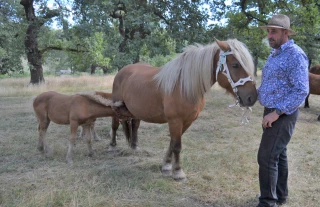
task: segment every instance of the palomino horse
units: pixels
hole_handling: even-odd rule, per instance
[[[318,87],[320,83],[317,83],[315,82],[320,80],[317,80],[316,76],[312,75],[313,74],[320,74],[320,64],[319,64],[310,68],[309,73],[309,83],[310,91],[308,95],[305,100],[305,104],[304,108],[310,108],[308,99],[310,94],[319,95],[320,95],[320,94],[316,92],[320,90],[320,86],[319,88],[315,88],[318,84]],[[320,117],[319,115],[318,119],[318,121]],[[312,84],[310,83],[311,81],[312,83]]]
[[[51,120],[52,121],[57,124],[70,125],[71,134],[69,140],[69,146],[66,158],[68,163],[72,163],[72,152],[75,145],[78,126],[82,126],[82,134],[86,139],[90,157],[93,154],[93,150],[91,144],[91,134],[95,135],[93,129],[96,118],[103,117],[107,117],[111,116],[112,118],[111,140],[110,147],[114,147],[116,144],[116,132],[119,126],[119,120],[116,116],[115,112],[111,109],[112,102],[111,98],[113,94],[101,92],[85,92],[74,95],[66,95],[58,93],[54,91],[49,91],[41,94],[36,97],[33,102],[33,106],[35,114],[38,120],[38,133],[39,131],[38,149],[45,152],[46,156],[50,157],[52,156],[52,152],[45,139],[45,135]],[[130,136],[129,131],[127,126],[127,122],[122,121],[122,125],[127,139],[129,142]]]
[[[200,112],[204,107],[204,95],[212,86],[216,82],[233,95],[241,106],[253,106],[257,99],[257,93],[253,76],[254,64],[251,56],[244,44],[235,39],[224,42],[216,40],[216,43],[204,46],[199,45],[187,47],[184,52],[177,57],[160,68],[154,67],[145,63],[139,63],[126,66],[119,71],[115,77],[113,85],[112,97],[114,103],[113,107],[119,116],[123,116],[132,117],[132,142],[137,142],[137,128],[141,120],[153,123],[168,123],[171,141],[163,161],[162,168],[163,174],[171,174],[175,180],[185,180],[186,176],[181,167],[180,159],[181,143],[181,136],[197,118]]]

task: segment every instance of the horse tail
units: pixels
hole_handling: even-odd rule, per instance
[[[123,119],[122,118],[121,123],[123,130],[124,133],[128,144],[131,146],[132,138],[132,122],[131,120],[133,119]]]

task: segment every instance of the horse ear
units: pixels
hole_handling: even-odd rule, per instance
[[[229,50],[230,50],[230,46],[226,43],[227,42],[221,41],[215,38],[216,43],[217,43],[221,50],[223,50],[225,52]]]

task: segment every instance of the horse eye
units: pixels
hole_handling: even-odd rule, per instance
[[[232,64],[230,65],[234,68],[240,68],[240,64]]]

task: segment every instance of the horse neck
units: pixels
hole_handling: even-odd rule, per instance
[[[216,50],[218,51],[214,54],[213,61],[214,61],[213,66],[213,70],[212,81],[212,85],[214,85],[217,81],[216,76],[216,72],[218,65],[220,57],[220,50]]]

